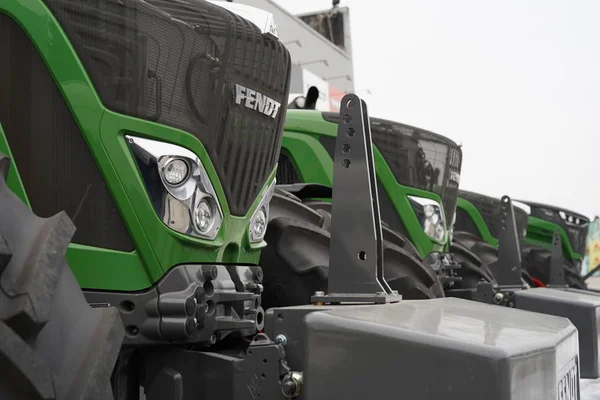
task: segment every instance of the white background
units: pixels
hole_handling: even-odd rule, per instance
[[[463,162],[461,188],[496,196],[507,194],[512,197],[544,202],[576,211],[592,217],[600,212],[600,135],[600,0],[368,0],[342,0],[340,5],[350,7],[352,42],[356,91],[368,101],[370,115],[392,119],[443,134],[463,145]],[[273,0],[293,13],[328,9],[332,3],[327,0]]]

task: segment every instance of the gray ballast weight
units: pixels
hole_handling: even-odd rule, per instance
[[[514,400],[519,399],[579,399],[578,340],[576,327],[564,318],[495,306],[454,298],[445,298],[423,301],[401,301],[396,304],[356,306],[306,306],[272,309],[267,312],[266,333],[278,343],[284,344],[289,367],[301,378],[293,381],[290,386],[300,385],[301,399],[363,399],[400,397],[413,400],[458,399]]]
[[[515,307],[520,309],[569,318],[579,332],[579,342],[581,370],[581,378],[600,378],[600,362],[598,340],[598,325],[600,321],[600,297],[596,293],[577,290],[566,290],[547,288],[536,288],[533,289],[515,292],[514,297]]]

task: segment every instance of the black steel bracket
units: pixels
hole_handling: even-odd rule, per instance
[[[548,287],[559,287],[563,288],[567,286],[564,274],[565,274],[563,263],[562,244],[560,234],[558,229],[553,231],[550,267],[550,271],[549,276]]]
[[[581,278],[585,281],[595,274],[599,271],[600,271],[600,264],[597,265],[597,266],[592,269],[585,275]],[[592,289],[587,289],[590,290],[594,290]]]
[[[392,291],[384,277],[383,248],[382,232],[370,127],[366,103],[355,94],[347,94],[342,98],[334,158],[331,231],[328,293],[316,293],[312,298],[313,303],[386,303],[399,301],[401,297],[396,291]]]
[[[505,195],[501,199],[501,229],[499,237],[498,260],[489,266],[495,274],[499,288],[521,288],[524,286],[522,278],[521,252],[519,243],[513,206],[510,197]]]

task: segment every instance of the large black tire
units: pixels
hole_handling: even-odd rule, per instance
[[[457,276],[463,279],[460,281],[454,282],[453,289],[476,289],[479,282],[483,280],[487,282],[494,283],[495,281],[493,275],[486,264],[482,261],[480,257],[467,246],[460,241],[454,240],[451,245],[450,251],[455,261],[462,267],[456,271]]]
[[[533,247],[527,247],[522,250],[522,266],[532,277],[547,285],[549,281],[549,277],[551,261],[551,250],[545,248]],[[563,258],[563,267],[565,282],[569,287],[578,289],[587,290],[587,285],[581,276],[576,266],[570,261]]]
[[[452,241],[451,251],[454,255],[456,260],[462,264],[464,257],[462,248],[468,250],[471,255],[475,256],[475,258],[469,256],[463,265],[463,270],[468,264],[468,267],[460,273],[468,275],[466,279],[463,278],[467,284],[472,285],[476,276],[475,271],[481,269],[482,278],[489,282],[493,281],[489,279],[489,275],[495,282],[496,273],[493,269],[493,265],[498,259],[498,249],[469,232],[458,231],[454,233]],[[528,272],[523,268],[521,275],[522,281],[532,287],[536,286]]]
[[[460,231],[454,232],[451,252],[454,256],[456,261],[460,263],[462,267],[459,271],[459,275],[463,277],[463,281],[460,284],[462,288],[474,288],[478,279],[483,279],[489,282],[495,282],[496,272],[489,268],[498,260],[499,255],[496,247],[492,246],[478,237],[468,232]],[[538,286],[529,273],[523,264],[522,275],[522,281],[532,287]]]
[[[326,291],[329,261],[330,225],[331,217],[329,213],[323,210],[315,210],[304,204],[296,197],[290,193],[277,189],[270,205],[270,218],[265,239],[268,245],[261,253],[261,263],[264,273],[263,284],[265,288],[262,299],[265,308],[308,304],[315,291]],[[384,241],[385,276],[392,289],[397,290],[406,299],[426,299],[444,296],[442,286],[435,272],[407,250],[389,241]]]
[[[419,258],[418,252],[412,243],[398,232],[394,231],[383,221],[381,221],[383,237],[383,239],[402,248],[407,251],[412,255]],[[331,227],[331,202],[309,200],[307,201],[303,201],[303,203],[323,215],[326,219],[325,228],[329,231]]]
[[[9,159],[0,153],[0,400],[23,399],[95,399],[104,400],[113,398],[110,379],[125,334],[117,309],[107,307],[94,309],[89,306],[75,278],[65,260],[65,252],[75,230],[70,218],[63,212],[46,219],[37,217],[8,188],[6,182],[9,166]]]

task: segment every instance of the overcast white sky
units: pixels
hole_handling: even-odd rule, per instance
[[[507,195],[564,207],[590,216],[600,214],[600,134],[600,0],[410,0],[394,1],[372,0],[342,0],[341,5],[350,7],[356,90],[371,89],[372,96],[361,93],[368,102],[370,115],[392,119],[443,134],[463,145],[462,188],[496,196]],[[274,0],[293,13],[327,9],[332,3],[327,0]]]

